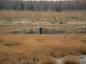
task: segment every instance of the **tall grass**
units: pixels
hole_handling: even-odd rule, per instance
[[[2,10],[4,11],[0,11],[0,20],[5,20],[5,21],[8,20],[12,21],[11,20],[13,21],[17,21],[21,22],[21,19],[23,22],[25,18],[26,20],[24,21],[31,22],[41,22],[39,21],[48,22],[52,22],[50,23],[56,22],[54,23],[61,21],[72,21],[72,19],[76,19],[77,21],[81,20],[79,21],[84,20],[85,22],[86,18],[85,12],[86,13],[85,11],[65,11],[61,12],[47,11],[48,12],[40,11],[41,12],[36,11],[32,12],[34,11],[8,11]],[[4,13],[5,13],[5,14],[4,15]],[[6,19],[4,19],[4,18],[5,18]],[[7,19],[8,18],[10,19]]]

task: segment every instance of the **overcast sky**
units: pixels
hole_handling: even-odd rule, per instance
[[[75,1],[75,0],[0,0],[0,1]],[[79,0],[80,1],[80,0]],[[81,1],[82,1],[82,0]]]
[[[31,0],[34,1],[70,1],[68,0]],[[32,1],[30,0],[22,0],[25,1]],[[72,1],[74,0],[69,0]]]
[[[1,1],[75,1],[73,0],[0,0]]]

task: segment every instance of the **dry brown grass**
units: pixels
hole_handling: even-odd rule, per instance
[[[81,36],[73,35],[22,35],[24,34],[20,35],[22,34],[18,35],[11,35],[13,34],[9,35],[10,34],[6,35],[7,34],[3,35],[0,35],[1,36],[0,39],[0,63],[3,64],[4,61],[4,64],[6,64],[8,61],[8,64],[19,64],[19,63],[22,64],[26,63],[26,64],[30,63],[29,64],[33,63],[31,64],[41,64],[43,63],[50,64],[48,63],[52,64],[54,63],[52,59],[50,58],[59,58],[70,55],[74,55],[77,56],[82,54],[86,54],[86,43],[84,43],[80,40],[84,39],[85,42],[86,39],[84,34],[81,38]],[[11,45],[13,46],[9,46],[5,45],[7,42],[7,44],[10,43],[8,44],[12,43]],[[19,43],[19,45],[16,45],[13,43]],[[5,43],[5,44],[1,44],[4,43]],[[13,45],[14,44],[14,47]],[[51,60],[48,60],[49,59]],[[15,62],[16,60],[16,63]]]
[[[53,60],[49,58],[46,58],[48,59],[44,59],[43,62],[42,60],[40,64],[55,64],[54,60]]]
[[[73,55],[77,56],[79,55],[86,54],[86,36],[85,34],[79,35],[66,35],[68,34],[64,35],[35,35],[19,34],[0,34],[0,64],[54,64],[53,60],[50,58],[58,58],[63,57],[69,55]],[[56,18],[62,19],[63,18],[71,16],[73,17],[77,16],[75,17],[79,17],[83,20],[86,20],[86,16],[85,14],[86,12],[84,11],[79,12],[81,11],[76,12],[78,13],[74,12],[53,12],[52,14],[52,11],[44,12],[42,10],[42,12],[20,11],[0,11],[0,21],[5,17],[11,17],[13,20],[21,22],[19,21],[22,19],[26,19],[26,21],[32,21],[41,19],[42,20],[48,19],[49,20]],[[21,27],[25,27],[23,26],[19,24],[17,25],[11,25],[13,26],[9,25],[10,26],[6,25],[8,27],[2,27],[0,28],[0,32],[9,32],[21,29],[26,29]],[[51,27],[49,26],[51,30],[52,24]],[[26,25],[25,28],[26,26],[28,30],[28,28]],[[61,26],[65,27],[63,26],[62,24]],[[66,25],[69,26],[71,25]],[[60,26],[59,24],[58,26]],[[57,29],[57,26],[56,27]],[[17,27],[19,28],[16,28]]]
[[[65,53],[63,54],[67,53],[67,49],[68,51],[69,49],[68,54],[70,50],[71,51],[74,51],[75,49],[75,52],[83,52],[85,49],[85,45],[86,43],[83,43],[82,40],[83,38],[85,41],[85,37],[82,38],[81,35],[80,37],[74,36],[76,37],[70,36],[63,35],[65,36],[61,35],[26,35],[28,34],[25,35],[21,34],[23,35],[19,34],[21,35],[1,35],[0,39],[2,43],[3,42],[11,43],[9,42],[16,43],[20,43],[25,45],[21,45],[17,47],[19,48],[15,48],[15,51],[19,52],[17,51],[19,51],[23,52],[21,51],[29,51],[27,50],[32,51],[33,48],[33,50],[37,49],[41,51],[42,53],[41,49],[45,48],[44,49],[46,48],[46,50],[43,51],[51,51],[53,47],[55,49],[53,51],[57,49],[62,53]],[[79,38],[81,37],[81,41]],[[50,49],[47,49],[48,47]],[[1,49],[0,51],[2,51]],[[74,52],[70,52],[72,53]]]
[[[80,64],[80,59],[78,57],[72,56],[66,56],[65,58],[64,56],[63,63],[66,64]]]

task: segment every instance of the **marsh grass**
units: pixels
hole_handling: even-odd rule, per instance
[[[1,39],[0,41],[0,45],[9,47],[13,47],[21,45],[19,42],[11,41],[5,41]]]
[[[21,23],[21,20],[26,19],[26,22],[33,22],[31,23],[38,22],[44,22],[42,21],[48,22],[52,24],[52,23],[55,24],[60,22],[58,21],[65,21],[63,23],[74,20],[75,19],[77,21],[85,21],[86,19],[85,13],[86,13],[85,11],[74,11],[68,12],[70,11],[65,12],[67,11],[61,12],[47,11],[48,12],[40,11],[42,12],[33,11],[35,12],[31,11],[8,11],[2,10],[4,11],[0,11],[0,20],[4,20],[6,24],[7,20],[9,23],[17,22],[16,21]],[[5,13],[5,14],[4,15],[4,13]],[[79,14],[78,15],[78,13],[79,13]]]

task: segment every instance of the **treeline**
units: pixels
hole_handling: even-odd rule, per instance
[[[26,1],[28,2],[24,1],[0,1],[0,10],[25,10],[38,11],[42,11],[40,10],[45,11],[50,10],[57,11],[70,10],[86,10],[86,3],[82,1]]]

